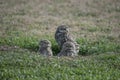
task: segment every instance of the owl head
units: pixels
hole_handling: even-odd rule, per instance
[[[63,45],[63,49],[62,47],[63,50],[68,52],[71,51],[75,51],[75,44],[69,41],[67,43],[66,41]]]
[[[69,26],[64,25],[60,25],[59,27],[58,25],[57,32],[64,33],[69,32]]]
[[[48,40],[41,40],[39,44],[41,48],[42,47],[51,47],[51,42]]]

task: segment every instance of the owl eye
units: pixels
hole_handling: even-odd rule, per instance
[[[50,44],[48,42],[45,44]]]
[[[61,30],[65,30],[63,27]]]
[[[65,46],[68,47],[70,46]]]

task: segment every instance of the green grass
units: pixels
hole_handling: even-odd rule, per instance
[[[80,48],[79,55],[84,55],[97,54],[109,52],[120,52],[120,45],[111,41],[110,40],[106,38],[102,38],[98,40],[92,41],[94,40],[90,40],[83,38],[79,38],[81,39],[77,39],[77,41],[79,44]],[[40,39],[38,37],[32,36],[27,37],[29,36],[13,36],[15,37],[9,36],[9,37],[3,38],[0,39],[0,43],[1,47],[2,45],[17,46],[18,46],[22,48],[24,48],[37,52],[39,47],[39,44],[38,46]],[[60,49],[55,40],[55,39],[49,36],[47,36],[42,39],[47,39],[51,41],[52,45],[53,54],[56,55],[58,52],[59,54]]]
[[[119,52],[120,50],[120,45],[116,43],[112,42],[108,39],[102,38],[98,40],[88,40],[84,38],[82,39],[78,39],[77,42],[78,42],[80,46],[80,50],[79,54],[82,55],[98,54],[102,53],[111,52]]]
[[[16,51],[3,52],[0,53],[0,79],[3,80],[119,80],[120,78],[120,58],[120,54],[114,54],[110,53],[106,55],[107,54],[102,54],[98,56],[93,55],[93,56],[84,57],[80,56],[76,58],[64,57],[60,58],[54,57],[43,57],[33,52],[29,52],[28,50],[14,50]]]

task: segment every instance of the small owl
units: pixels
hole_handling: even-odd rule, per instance
[[[58,56],[77,56],[76,47],[75,49],[75,44],[69,41],[64,43],[62,48],[60,52],[59,54],[58,52]]]
[[[51,47],[51,42],[48,40],[41,40],[39,44],[39,50],[40,54],[44,55],[45,56],[53,56],[52,50]]]

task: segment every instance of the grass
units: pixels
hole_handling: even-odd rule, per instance
[[[0,80],[119,80],[120,78],[120,50],[120,24],[119,20],[120,20],[119,14],[120,10],[120,0],[100,0],[102,1],[94,0],[53,0],[51,1],[47,0],[41,1],[43,0],[16,0],[18,1],[13,0],[9,1],[10,0],[0,0]],[[56,56],[60,50],[54,38],[55,31],[57,27],[62,24],[70,25],[71,34],[73,34],[80,47],[79,56],[74,58],[68,57],[57,58]],[[52,48],[54,56],[52,57],[43,57],[38,54],[38,44],[41,39],[46,39],[50,40],[52,44]]]
[[[109,53],[109,55],[107,54],[102,54],[98,56],[94,55],[92,56],[84,57],[80,56],[76,58],[65,57],[61,58],[53,57],[43,57],[38,54],[31,52],[27,50],[19,50],[15,51],[11,51],[8,53],[7,51],[5,52],[0,53],[0,79],[3,80],[9,79],[16,80],[24,80],[22,79],[29,80],[50,80],[97,80],[119,80],[120,78],[120,66],[120,55],[118,54]]]
[[[104,39],[100,38],[102,39],[96,41],[95,39],[95,41],[84,39],[86,38],[79,38],[81,39],[77,39],[77,43],[78,42],[80,46],[80,50],[79,55],[86,55],[95,54],[99,54],[105,52],[103,53],[110,52],[119,52],[120,50],[120,45],[113,42],[112,42],[108,39],[102,38]],[[37,44],[39,44],[39,40],[40,40],[38,37],[32,36],[27,37],[29,36],[15,36],[17,37],[13,36],[15,37],[9,36],[11,37],[1,38],[0,40],[0,44],[3,45],[16,46],[20,46],[18,47],[24,48],[37,52],[38,50],[39,45]],[[47,38],[46,37],[44,38],[50,40],[52,44],[52,46],[53,54],[56,55],[60,50],[55,40],[56,39],[51,38],[50,39],[48,35]]]

